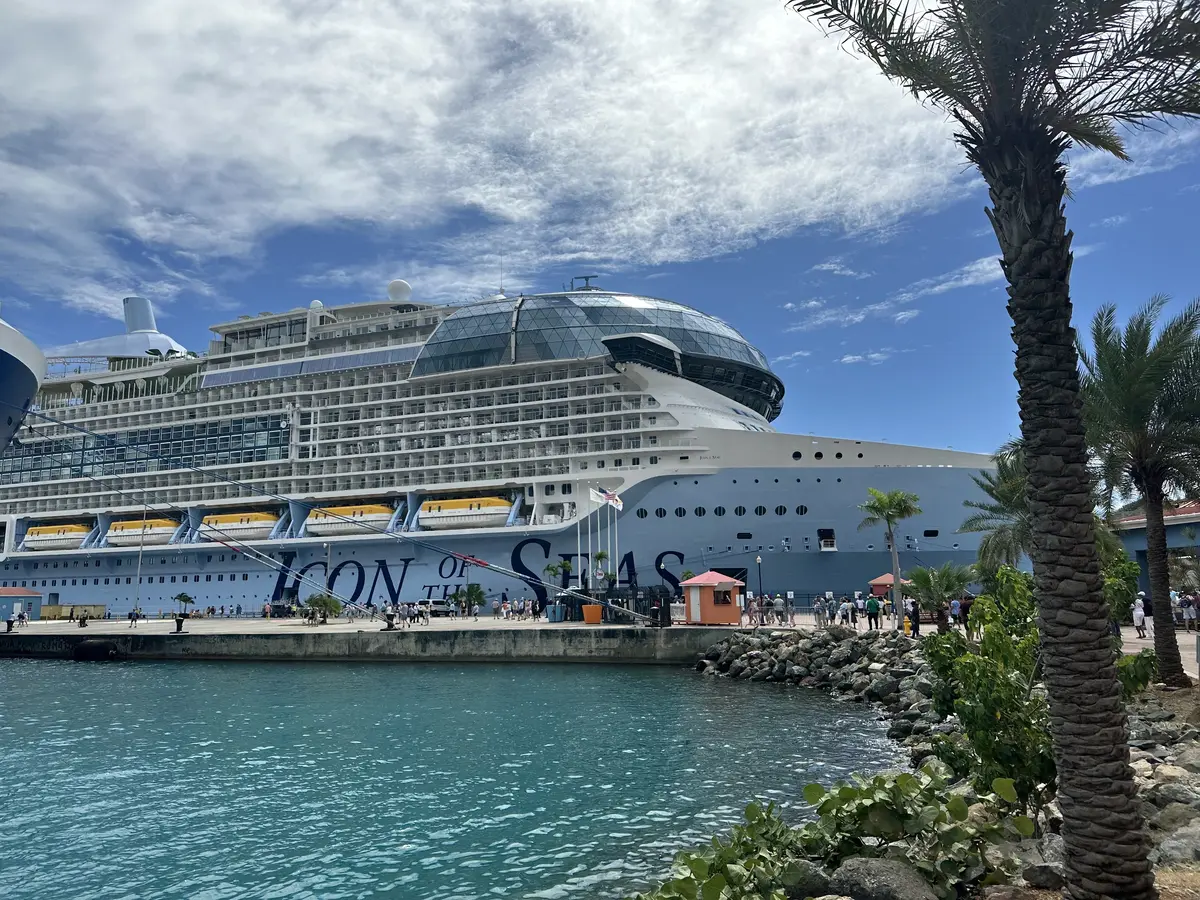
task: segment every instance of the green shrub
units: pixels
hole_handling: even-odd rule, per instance
[[[942,715],[956,714],[970,749],[955,741],[934,741],[934,753],[959,774],[969,767],[977,790],[984,790],[998,778],[1013,782],[1019,807],[1025,812],[1037,812],[1053,796],[1056,777],[1046,700],[1035,684],[1039,641],[1032,598],[1032,582],[1027,574],[1002,566],[989,580],[990,593],[977,598],[971,608],[970,623],[980,642],[973,648],[957,634],[930,636],[921,646],[935,676],[934,694],[935,708]]]
[[[728,839],[714,838],[708,848],[677,854],[671,879],[651,894],[638,895],[639,900],[777,900],[805,894],[798,892],[814,862],[831,872],[851,857],[881,857],[905,861],[916,868],[944,900],[950,900],[982,883],[1006,880],[1015,870],[1015,860],[1003,850],[1003,843],[1033,833],[1033,821],[1022,816],[1006,817],[1004,810],[1017,799],[1013,783],[998,779],[991,794],[980,797],[990,814],[972,819],[966,799],[948,789],[943,768],[935,761],[916,773],[886,774],[867,779],[858,775],[827,790],[815,783],[804,788],[805,799],[816,807],[818,819],[796,830],[787,826],[772,807],[747,806],[744,823],[735,827]]]
[[[1117,671],[1123,698],[1128,702],[1146,690],[1148,686],[1156,680],[1158,673],[1157,658],[1153,649],[1147,648],[1134,655],[1124,655],[1117,660]]]

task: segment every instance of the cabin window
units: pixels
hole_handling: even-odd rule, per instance
[[[207,582],[211,582],[212,578],[211,574],[207,574],[205,577],[205,581]]]
[[[551,484],[546,484],[544,487],[544,492],[546,496],[554,495],[555,491],[555,485]]]
[[[561,487],[561,493],[564,495],[568,495],[572,494],[573,490],[571,484],[563,484]]]

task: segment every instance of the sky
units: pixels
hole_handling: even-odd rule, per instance
[[[6,0],[0,17],[0,315],[46,347],[118,332],[122,296],[141,293],[155,304],[160,328],[191,349],[206,350],[209,326],[240,314],[379,299],[391,278],[407,278],[417,300],[453,304],[496,292],[558,290],[574,275],[597,274],[602,288],[665,297],[720,316],[766,353],[787,387],[779,430],[989,452],[1018,432],[1012,346],[995,240],[984,216],[986,192],[951,140],[951,125],[776,0],[439,0],[258,0],[124,0],[118,5],[79,0]],[[1116,303],[1122,318],[1157,292],[1173,296],[1175,307],[1197,295],[1194,210],[1200,199],[1200,126],[1177,123],[1127,137],[1132,163],[1083,152],[1071,155],[1068,219],[1076,238],[1072,290],[1079,325],[1103,303]]]

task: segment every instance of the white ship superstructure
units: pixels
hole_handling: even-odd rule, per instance
[[[859,534],[852,525],[867,487],[906,487],[921,495],[926,512],[904,547],[932,560],[973,556],[975,539],[955,533],[973,472],[990,462],[975,454],[777,433],[770,423],[782,407],[783,385],[760,352],[721,320],[670,301],[593,289],[489,299],[458,307],[417,303],[401,281],[381,301],[247,316],[216,326],[207,354],[194,356],[157,330],[148,302],[126,300],[127,334],[51,351],[51,371],[19,442],[0,459],[0,508],[4,523],[2,583],[45,587],[46,602],[162,605],[185,589],[201,604],[208,597],[250,605],[309,594],[324,585],[376,603],[417,583],[417,592],[439,597],[465,577],[460,556],[493,557],[525,579],[476,571],[489,590],[544,592],[542,569],[549,561],[574,559],[572,584],[597,563],[582,545],[584,528],[612,548],[618,584],[675,582],[683,569],[721,567],[740,572],[763,553],[775,560],[775,576],[798,590],[845,589],[887,569],[881,535]],[[590,486],[621,493],[626,507],[614,523],[591,498]],[[138,575],[131,574],[131,554],[142,560]]]

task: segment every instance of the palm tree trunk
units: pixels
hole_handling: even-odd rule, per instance
[[[1176,635],[1173,611],[1170,600],[1170,585],[1167,548],[1164,519],[1163,498],[1161,492],[1150,490],[1145,498],[1147,549],[1147,560],[1154,627],[1154,642],[1160,678],[1169,685],[1185,687],[1192,683],[1183,668]]]
[[[1012,125],[1004,135],[988,134],[968,152],[988,183],[992,208],[987,211],[1001,247],[1015,341],[1019,407],[1028,469],[1027,491],[1033,527],[1033,564],[1045,676],[1058,776],[1058,799],[1062,817],[1068,898],[1154,898],[1153,875],[1147,858],[1150,847],[1129,762],[1127,721],[1120,694],[1095,542],[1093,504],[1081,406],[1069,284],[1072,257],[1064,210],[1065,171],[1059,160],[1064,148],[1042,130]]]
[[[890,545],[893,580],[892,594],[893,610],[896,628],[900,629],[903,621],[901,580],[899,559],[893,529],[888,529],[886,536]]]

